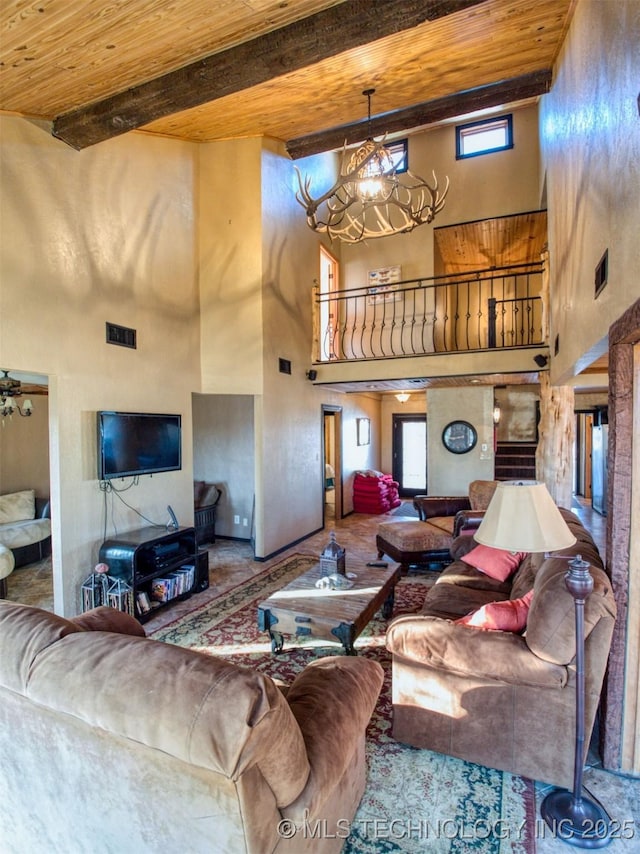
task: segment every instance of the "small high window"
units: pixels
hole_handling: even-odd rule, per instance
[[[396,174],[403,173],[408,170],[408,143],[407,138],[393,142],[385,143],[384,147],[390,156],[395,168]]]
[[[512,115],[497,117],[457,126],[456,131],[456,158],[461,159],[513,148]]]

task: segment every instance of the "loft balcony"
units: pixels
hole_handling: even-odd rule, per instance
[[[481,374],[532,373],[545,364],[548,357],[547,307],[544,295],[545,270],[542,261],[450,275],[370,285],[352,289],[322,293],[319,288],[314,290],[314,366],[319,384],[354,383],[370,380],[389,380]]]

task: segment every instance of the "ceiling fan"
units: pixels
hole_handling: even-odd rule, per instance
[[[48,390],[47,385],[31,383],[23,383],[19,380],[9,376],[9,370],[1,369],[2,373],[0,380],[0,397],[6,398],[9,397],[18,397],[24,394],[37,395],[39,394],[44,395],[48,395]]]

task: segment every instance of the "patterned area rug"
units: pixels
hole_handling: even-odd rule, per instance
[[[401,516],[407,518],[414,518],[418,519],[419,515],[413,504],[413,501],[404,499],[402,504],[392,510],[390,515],[395,516]]]
[[[7,599],[24,604],[33,605],[50,611],[54,610],[52,567],[51,557],[49,556],[41,561],[15,569],[7,579]]]
[[[355,643],[358,654],[379,661],[385,669],[385,682],[367,733],[368,785],[343,847],[343,854],[379,854],[383,852],[434,852],[440,854],[475,852],[489,854],[534,854],[535,788],[530,780],[395,742],[391,735],[391,658],[384,645],[386,623],[378,613]],[[313,658],[341,653],[341,645],[318,641],[292,642],[286,638],[283,653],[273,656],[269,639],[257,626],[257,603],[310,567],[316,559],[301,555],[291,557],[253,579],[151,634],[155,639],[191,648],[254,668],[288,684]],[[417,612],[434,577],[402,579],[397,587],[394,614]]]

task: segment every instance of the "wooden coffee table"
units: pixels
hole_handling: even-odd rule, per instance
[[[355,655],[354,641],[380,608],[385,619],[390,618],[393,610],[395,586],[401,574],[401,567],[395,563],[384,567],[369,567],[364,563],[349,561],[346,570],[356,574],[353,587],[346,589],[317,588],[316,583],[321,577],[319,563],[258,605],[258,623],[260,630],[269,632],[273,653],[282,652],[284,635],[300,638],[311,637],[340,642],[348,655]]]

